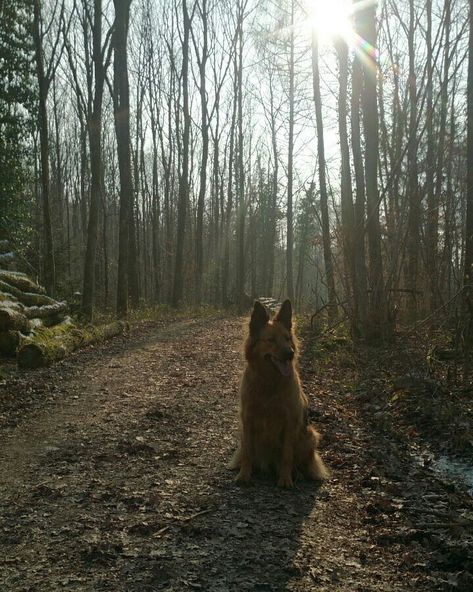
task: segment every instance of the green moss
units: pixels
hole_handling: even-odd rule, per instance
[[[18,365],[23,368],[35,368],[47,365],[63,358],[75,350],[89,344],[94,343],[124,332],[127,327],[127,323],[117,321],[107,325],[98,326],[90,325],[80,328],[72,323],[63,323],[50,328],[41,327],[37,329],[33,335],[22,340],[18,353]]]

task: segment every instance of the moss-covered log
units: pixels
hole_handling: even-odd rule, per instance
[[[16,262],[16,257],[14,253],[12,252],[8,252],[6,253],[0,253],[0,267],[7,267],[11,265]]]
[[[18,331],[0,331],[0,353],[6,356],[14,356],[16,353],[20,343],[21,335]]]
[[[8,307],[3,307],[5,308],[0,308],[0,331],[4,331],[13,330],[19,331],[23,333],[29,333],[30,329],[30,326],[28,318],[20,312],[12,308]]]
[[[122,321],[117,321],[108,325],[96,327],[91,326],[79,329],[71,323],[63,323],[51,328],[39,328],[32,337],[23,339],[18,351],[17,360],[20,368],[34,368],[43,367],[62,359],[79,348],[123,333],[128,325]]]
[[[45,294],[45,289],[29,278],[26,274],[12,271],[0,270],[0,280],[13,287],[24,292],[34,293],[39,294]]]
[[[9,241],[7,240],[0,240],[0,254],[2,254],[7,253],[11,251],[11,247]]]
[[[31,319],[36,318],[44,319],[50,317],[61,315],[65,315],[67,311],[68,306],[66,302],[53,302],[55,303],[43,306],[32,306],[24,309],[24,314],[27,318]]]
[[[25,292],[15,287],[0,279],[0,291],[5,294],[9,294],[13,296],[22,303],[27,306],[41,306],[55,304],[57,301],[50,297],[46,295],[32,292]]]
[[[9,308],[15,310],[19,312],[23,312],[24,307],[14,296],[0,292],[0,308]]]

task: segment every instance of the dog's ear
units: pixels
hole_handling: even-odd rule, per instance
[[[292,306],[290,300],[286,299],[283,303],[274,320],[279,322],[283,325],[290,331],[292,327]]]
[[[249,325],[250,329],[250,335],[253,337],[257,337],[262,328],[268,323],[269,319],[268,313],[266,309],[259,301],[255,301]]]

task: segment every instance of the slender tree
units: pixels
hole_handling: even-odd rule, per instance
[[[201,37],[202,37],[200,51],[194,36],[193,37],[196,53],[199,72],[199,89],[201,108],[201,123],[202,151],[199,180],[200,182],[197,206],[197,213],[195,247],[196,264],[195,269],[195,298],[197,303],[201,303],[202,295],[204,260],[203,242],[204,244],[203,229],[204,208],[207,186],[207,170],[209,151],[209,133],[206,79],[207,75],[207,65],[209,49],[208,46],[208,9],[207,0],[201,0],[198,6],[202,27]]]
[[[343,39],[336,40],[339,68],[338,120],[341,156],[341,197],[342,231],[343,248],[348,288],[353,297],[358,296],[354,288],[355,280],[355,255],[353,238],[355,230],[354,225],[355,221],[354,214],[352,184],[350,166],[350,156],[347,124],[348,102],[348,48],[346,43]],[[352,315],[353,322],[356,323],[356,318]]]
[[[46,287],[49,293],[54,295],[56,287],[56,275],[51,212],[50,181],[50,156],[49,121],[47,106],[47,102],[50,86],[56,72],[59,62],[57,55],[60,41],[59,34],[54,43],[47,68],[45,64],[43,41],[44,37],[42,17],[42,0],[34,0],[33,9],[33,35],[35,51],[37,79],[38,83],[39,123],[41,170],[42,204],[44,241],[44,279]],[[63,15],[64,9],[64,1],[59,9]],[[56,1],[55,13],[58,5]]]
[[[189,104],[189,46],[191,22],[187,6],[187,0],[182,0],[182,7],[183,26],[182,43],[182,62],[181,77],[184,126],[182,140],[182,151],[180,172],[179,179],[179,186],[177,222],[176,252],[172,300],[172,304],[176,307],[181,303],[183,296],[184,248],[186,223],[189,195],[189,168],[190,130],[191,118]]]
[[[364,40],[367,51],[362,62],[364,87],[362,101],[362,108],[365,149],[365,171],[367,214],[367,220],[366,224],[369,254],[369,275],[371,294],[369,306],[369,321],[366,325],[365,329],[367,337],[376,339],[385,336],[388,332],[387,306],[384,283],[383,270],[383,263],[381,251],[381,235],[379,215],[378,169],[379,155],[379,134],[377,92],[377,75],[378,71],[377,50],[376,3],[370,3],[357,13],[356,22],[357,29]]]
[[[318,38],[315,30],[312,39],[312,62],[313,88],[315,107],[317,135],[320,205],[322,225],[322,230],[323,252],[325,268],[325,273],[328,295],[328,313],[329,325],[333,324],[337,315],[336,306],[336,299],[335,282],[331,249],[330,228],[328,205],[328,194],[326,176],[326,167],[323,118],[322,110],[320,86],[319,59]]]
[[[288,91],[289,111],[289,119],[287,175],[287,210],[286,269],[286,275],[287,295],[290,300],[294,302],[294,283],[293,258],[294,240],[293,217],[293,179],[294,173],[293,169],[294,153],[294,130],[295,88],[295,45],[294,22],[294,0],[292,0],[290,7],[289,42],[289,87]]]
[[[113,41],[114,45],[114,113],[118,158],[120,185],[119,230],[118,278],[117,289],[117,315],[122,318],[128,314],[128,270],[130,215],[133,190],[131,163],[130,120],[130,110],[127,47],[128,28],[131,0],[114,0],[115,15]]]
[[[473,0],[469,0],[469,22],[468,63],[467,96],[467,149],[466,162],[467,170],[465,240],[464,271],[464,277],[463,281],[464,291],[464,298],[466,319],[465,330],[465,340],[469,351],[473,342]]]
[[[91,175],[91,183],[89,215],[87,234],[87,243],[84,264],[84,277],[82,303],[83,314],[90,320],[92,319],[95,293],[95,277],[99,211],[103,199],[102,192],[102,103],[106,72],[106,56],[107,46],[102,47],[102,0],[94,0],[94,10],[92,32],[94,83],[92,109],[89,115],[88,122]]]

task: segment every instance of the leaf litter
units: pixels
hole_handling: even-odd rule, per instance
[[[440,479],[409,455],[409,441],[378,394],[384,387],[374,359],[353,382],[361,366],[333,350],[325,362],[313,355],[309,341],[301,362],[304,384],[311,403],[310,416],[323,434],[322,455],[334,474],[330,481],[320,487],[298,480],[292,491],[277,490],[274,477],[257,475],[252,486],[242,489],[233,483],[234,474],[225,468],[237,441],[237,391],[242,362],[240,353],[242,318],[210,318],[171,319],[135,325],[130,336],[83,350],[52,368],[19,375],[0,388],[1,483],[0,488],[0,590],[7,592],[71,590],[129,592],[204,590],[214,592],[262,590],[306,592],[316,590],[375,592],[455,590],[462,592],[472,589],[472,499],[460,485]]]

